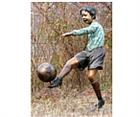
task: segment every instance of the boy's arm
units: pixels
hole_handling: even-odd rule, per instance
[[[95,32],[95,31],[97,28],[93,26],[91,26],[77,30],[73,30],[72,33],[73,31],[73,35],[77,36],[81,36],[82,35],[91,33]]]
[[[74,34],[72,32],[68,32],[61,35],[64,37],[69,36],[71,36]]]
[[[64,37],[69,36],[73,36],[71,35],[76,36],[80,36],[86,34],[93,33],[96,29],[96,27],[91,26],[77,30],[74,30],[71,32],[64,33],[62,36]]]

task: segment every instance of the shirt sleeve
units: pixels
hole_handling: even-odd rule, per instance
[[[95,30],[98,28],[95,26],[91,25],[91,26],[77,30],[73,30],[72,33],[74,36],[80,36],[86,34],[92,33],[96,31]]]

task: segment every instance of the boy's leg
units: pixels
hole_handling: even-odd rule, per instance
[[[98,106],[98,108],[101,108],[104,104],[105,103],[102,97],[100,89],[100,85],[98,81],[96,79],[96,75],[98,71],[97,69],[91,69],[93,70],[88,70],[88,78],[90,81],[93,88],[98,99],[98,104],[94,106]]]
[[[61,71],[58,75],[59,78],[64,78],[71,70],[77,66],[78,62],[77,58],[75,57],[72,58],[66,62],[66,63]]]
[[[62,84],[62,80],[71,70],[77,66],[78,62],[77,58],[75,57],[72,58],[66,62],[66,63],[59,74],[58,75],[52,82],[50,86],[47,87],[52,88],[60,86]]]

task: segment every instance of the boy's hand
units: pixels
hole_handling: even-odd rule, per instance
[[[62,34],[62,37],[64,37],[72,35],[72,33],[71,32],[67,32],[67,33]]]

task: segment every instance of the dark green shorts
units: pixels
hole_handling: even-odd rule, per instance
[[[83,51],[76,54],[75,56],[79,62],[78,67],[81,71],[82,70],[86,68],[87,66],[89,70],[90,69],[95,69],[102,70],[103,69],[102,65],[103,67],[103,63],[105,55],[105,49],[102,47],[98,47],[100,48],[96,48],[89,52],[90,51]]]

